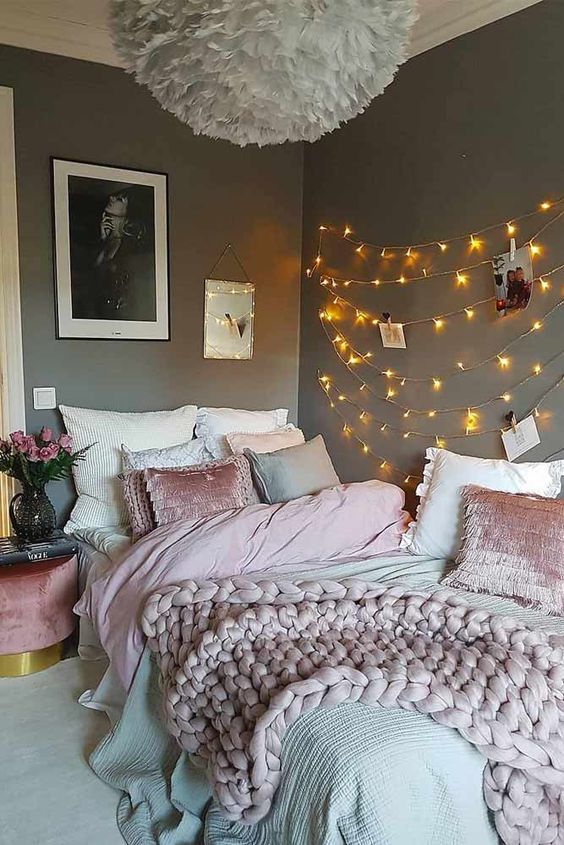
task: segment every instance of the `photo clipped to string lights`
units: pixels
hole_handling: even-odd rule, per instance
[[[534,276],[533,271],[532,249],[528,246],[515,249],[515,239],[511,239],[509,252],[496,256],[492,260],[494,272],[496,311],[501,316],[527,308],[532,297]]]

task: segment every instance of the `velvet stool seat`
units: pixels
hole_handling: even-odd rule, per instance
[[[74,632],[75,622],[73,607],[77,598],[77,557],[73,556],[32,563],[17,564],[7,567],[0,567],[0,677],[29,674],[54,664],[61,658],[63,641]]]

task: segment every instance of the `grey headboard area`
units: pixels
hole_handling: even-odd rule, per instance
[[[0,45],[0,83],[14,89],[21,286],[27,425],[29,431],[36,431],[43,425],[62,428],[58,411],[33,411],[32,391],[35,386],[54,386],[60,404],[128,411],[167,409],[187,403],[251,408],[290,407],[290,418],[296,422],[297,406],[299,296],[302,222],[302,146],[240,149],[228,143],[194,136],[190,129],[162,110],[153,98],[120,69]],[[171,341],[56,340],[55,321],[50,156],[168,174]],[[252,361],[216,361],[203,359],[204,279],[228,241],[233,244],[256,288],[255,347]],[[50,484],[49,494],[63,519],[73,499],[72,485]],[[240,278],[240,268],[234,263],[221,266],[227,278]]]

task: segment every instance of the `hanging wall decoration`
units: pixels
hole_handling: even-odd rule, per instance
[[[124,64],[140,84],[146,85],[162,107],[189,125],[195,133],[225,139],[239,146],[277,144],[287,141],[314,141],[363,111],[390,84],[399,66],[407,59],[408,36],[417,17],[416,0],[249,0],[242,4],[196,0],[111,0],[111,26],[115,46]]]
[[[254,334],[254,308],[255,286],[250,280],[232,245],[228,243],[213,267],[205,283],[204,338],[204,358],[209,359],[238,360],[250,360],[253,356]],[[214,272],[227,254],[231,253],[243,273],[245,281],[235,281],[212,277]]]
[[[509,460],[514,460],[542,442],[538,425],[550,420],[553,412],[545,405],[564,384],[561,347],[543,360],[524,360],[520,343],[550,324],[557,330],[564,305],[564,289],[558,285],[564,269],[562,262],[534,276],[533,257],[543,257],[544,250],[537,238],[564,216],[564,197],[552,201],[544,200],[535,209],[505,222],[484,227],[469,234],[412,245],[390,245],[370,243],[355,236],[349,225],[340,230],[326,225],[320,226],[317,253],[305,275],[316,280],[329,297],[318,312],[322,329],[339,361],[357,384],[357,392],[346,391],[332,375],[318,371],[317,380],[333,412],[340,419],[343,436],[357,443],[364,454],[376,460],[385,478],[393,474],[408,484],[421,478],[381,454],[382,448],[369,445],[371,435],[382,442],[391,437],[417,440],[443,448],[464,439],[498,435]],[[480,352],[470,360],[441,361],[434,371],[411,375],[401,354],[393,370],[380,360],[382,347],[369,341],[372,330],[381,335],[383,347],[405,348],[406,327],[427,325],[439,336],[451,320],[476,321],[483,305],[495,303],[498,313],[522,311],[528,306],[535,288],[549,296],[549,306],[541,312],[540,303],[535,304],[535,318],[515,335],[494,351]],[[461,307],[395,323],[389,311],[381,311],[388,285],[406,286],[434,281],[452,285],[461,295]],[[366,265],[372,250],[385,271],[377,278],[336,277],[333,269],[326,271],[323,246],[326,235],[350,243]],[[469,396],[465,405],[441,400],[453,379],[466,379],[468,374],[486,367],[505,373],[503,386],[480,398]],[[493,266],[495,281],[493,296],[468,299],[466,288],[472,287],[475,270]],[[433,256],[443,255],[456,240],[471,256],[464,266],[434,269]],[[487,244],[483,235],[498,228],[510,240],[508,253],[486,256]],[[517,247],[514,236],[522,221],[543,214],[550,218]],[[370,309],[354,302],[354,293],[343,295],[344,287],[361,294],[371,287],[379,304]],[[520,389],[538,380],[539,386],[528,409],[523,413],[524,398]],[[428,400],[410,401],[410,387],[429,388]],[[400,260],[405,267],[401,276],[390,275],[388,259]],[[521,421],[506,407],[515,400],[521,411]],[[514,363],[518,366],[518,380],[507,381]],[[354,341],[350,332],[354,326],[362,339]],[[374,400],[382,403],[382,412],[374,411]]]

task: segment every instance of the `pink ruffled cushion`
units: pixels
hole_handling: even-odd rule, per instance
[[[456,559],[457,567],[441,581],[444,585],[476,592],[494,594],[512,599],[523,606],[535,608],[549,614],[564,615],[564,501],[525,494],[508,494],[471,485],[463,488],[464,532],[462,547]]]
[[[142,470],[128,470],[121,475],[124,498],[132,533],[132,538],[134,542],[144,536],[155,528],[155,521],[152,507],[147,492]]]
[[[240,454],[223,461],[218,461],[196,467],[184,468],[180,470],[162,469],[147,469],[143,473],[147,491],[153,510],[157,526],[185,519],[196,519],[222,511],[244,507],[255,501],[250,469],[247,459]]]

